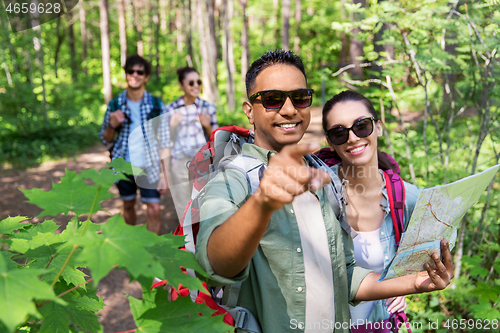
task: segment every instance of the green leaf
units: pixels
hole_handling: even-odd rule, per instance
[[[486,277],[489,272],[487,269],[481,266],[482,260],[482,258],[477,255],[475,255],[471,257],[464,257],[463,260],[467,269],[470,271],[471,275],[478,275],[482,277],[482,278]]]
[[[81,171],[80,176],[84,179],[91,179],[96,185],[101,185],[103,189],[109,189],[117,181],[122,179],[127,180],[129,179],[122,173],[118,173],[110,169],[103,168],[99,172],[95,169],[87,169]]]
[[[28,202],[34,204],[43,209],[43,210],[37,217],[48,215],[54,216],[62,213],[67,214],[71,211],[78,215],[89,213],[92,207],[98,188],[96,185],[88,185],[83,182],[80,176],[73,172],[66,170],[65,176],[61,178],[61,183],[57,184],[53,182],[53,188],[49,191],[44,191],[39,189],[21,190],[29,200]],[[97,200],[98,203],[114,196],[115,195],[100,188]],[[93,213],[98,210],[104,210],[99,203],[94,209]]]
[[[204,304],[200,304],[192,302],[190,297],[179,297],[173,302],[168,301],[168,291],[158,288],[152,291],[144,292],[142,301],[128,296],[133,316],[137,326],[137,333],[163,333],[170,332],[174,333],[190,332],[217,333],[227,333],[231,332],[235,329],[223,322],[223,315],[212,317],[214,311]]]
[[[18,265],[15,261],[12,260],[12,258],[15,254],[12,253],[7,251],[1,251],[0,254],[0,256],[2,256],[4,260],[7,270],[16,270]]]
[[[80,289],[71,291],[61,297],[67,304],[63,305],[51,302],[42,306],[39,310],[43,317],[43,321],[40,331],[43,332],[54,333],[69,332],[70,321],[84,331],[97,332],[101,329],[101,324],[97,321],[98,317],[95,312],[103,308],[104,304],[101,299],[95,296],[96,289],[89,288],[88,293]],[[56,292],[59,294],[69,289],[70,285],[60,282],[55,287]]]
[[[28,315],[40,316],[32,299],[45,300],[50,300],[55,299],[55,295],[49,285],[39,280],[37,276],[44,271],[34,269],[8,270],[3,256],[0,256],[0,319],[9,331],[13,331],[16,327],[25,321]]]
[[[0,234],[8,234],[12,233],[12,231],[21,229],[22,228],[26,226],[26,224],[20,222],[25,220],[29,218],[22,216],[18,216],[16,217],[8,217],[0,222]]]
[[[31,268],[40,269],[44,269],[48,268],[43,274],[42,280],[50,284],[53,282],[57,275],[64,265],[72,249],[69,247],[62,247],[60,243],[52,246],[44,246],[27,251],[23,256],[19,257],[34,260],[30,265]],[[67,264],[61,276],[68,284],[79,285],[85,282],[86,274],[79,270],[75,262],[75,258],[81,251],[81,249],[76,249],[74,255]]]
[[[116,158],[111,162],[106,163],[108,167],[110,167],[115,171],[120,172],[126,174],[134,174],[133,172],[132,165],[130,162],[126,162],[123,158]]]
[[[208,278],[208,276],[201,267],[192,253],[178,249],[185,244],[184,236],[177,236],[169,234],[170,235],[165,235],[165,241],[149,249],[149,252],[155,255],[155,259],[160,262],[164,269],[164,273],[163,277],[167,279],[169,284],[176,287],[180,284],[187,288],[205,291],[201,281],[188,275],[180,269],[180,266],[189,269],[194,269],[198,274]]]
[[[470,305],[470,308],[473,313],[475,318],[478,319],[487,319],[494,320],[500,318],[500,311],[492,306],[490,302],[481,302],[478,304],[474,304]]]
[[[70,239],[69,243],[75,245],[82,245],[83,249],[78,259],[87,265],[91,272],[96,284],[109,273],[109,272],[115,265],[127,269],[130,274],[135,277],[143,276],[152,279],[163,274],[163,270],[161,266],[145,248],[145,244],[152,246],[163,241],[163,238],[147,230],[145,226],[132,226],[125,223],[121,215],[115,215],[102,225],[102,234],[87,231],[83,237]]]
[[[497,261],[493,263],[493,266],[497,273],[500,275],[500,261]]]
[[[500,293],[500,287],[495,287],[485,283],[481,282],[477,283],[477,284],[475,289],[470,292],[475,295],[480,295],[480,301],[484,302],[488,302],[493,301],[497,298]]]
[[[30,249],[36,248],[45,245],[50,245],[62,242],[60,234],[53,234],[60,227],[52,220],[47,220],[34,227],[25,228],[18,233],[12,234],[10,239],[4,240],[4,242],[10,244],[10,250],[15,252],[24,253]]]

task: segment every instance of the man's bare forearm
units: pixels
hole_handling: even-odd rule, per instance
[[[256,193],[249,198],[234,215],[213,231],[209,239],[207,247],[208,256],[211,266],[217,274],[229,278],[231,278],[239,274],[248,264],[253,256],[268,225],[274,210],[266,206],[261,197]]]

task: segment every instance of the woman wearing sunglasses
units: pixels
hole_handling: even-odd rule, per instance
[[[397,163],[388,155],[377,150],[377,138],[383,135],[383,126],[371,102],[361,94],[351,91],[345,91],[331,98],[323,108],[322,126],[325,131],[329,147],[322,150],[318,156],[330,165],[332,169],[346,185],[347,204],[344,209],[348,224],[358,233],[353,239],[356,262],[358,266],[380,273],[391,263],[396,251],[396,234],[392,218],[383,170],[393,169],[395,173],[400,173]],[[406,307],[405,296],[385,300],[362,302],[355,307],[350,306],[352,322],[358,324],[387,320],[394,314],[403,311]],[[405,231],[416,202],[420,189],[403,181],[405,198],[403,221]],[[352,332],[383,332],[360,326]]]
[[[191,67],[182,67],[177,70],[179,87],[185,93],[175,101],[167,105],[165,111],[166,115],[167,139],[171,147],[170,154],[170,162],[165,163],[167,176],[169,180],[172,196],[178,217],[180,218],[190,198],[192,189],[188,179],[188,171],[187,166],[196,153],[208,140],[213,130],[218,127],[215,105],[199,98],[199,95],[201,91],[202,81],[197,71]]]

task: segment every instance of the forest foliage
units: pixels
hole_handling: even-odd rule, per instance
[[[248,125],[239,105],[245,99],[244,74],[248,64],[268,49],[287,47],[297,52],[305,62],[309,86],[316,91],[314,105],[319,106],[328,98],[345,89],[355,89],[369,97],[380,112],[386,131],[382,146],[400,163],[403,178],[423,188],[451,182],[500,163],[500,62],[499,55],[500,9],[497,1],[410,0],[322,1],[316,0],[194,1],[169,0],[133,1],[109,0],[110,78],[114,97],[124,88],[122,57],[124,46],[127,54],[140,53],[153,62],[153,74],[146,88],[168,104],[180,95],[175,76],[176,67],[191,64],[201,70],[210,67],[214,75],[204,81],[206,97],[217,104],[220,124]],[[11,32],[3,7],[0,25],[0,49],[5,75],[0,76],[0,156],[3,168],[23,168],[40,163],[47,159],[67,156],[96,143],[98,130],[105,107],[99,7],[96,1],[82,1],[71,13],[34,29],[18,32]],[[500,319],[500,179],[498,174],[478,202],[463,219],[454,251],[457,278],[447,290],[426,295],[412,296],[407,309],[411,320],[425,322],[438,319]],[[122,5],[126,24],[125,39],[121,38],[119,16]],[[440,327],[438,331],[475,331],[468,329]],[[24,253],[14,249],[2,252],[2,256]],[[54,292],[46,289],[46,300],[54,299]],[[208,83],[217,88],[208,94]],[[73,282],[62,279],[59,283],[69,285]],[[28,233],[30,227],[18,227]],[[204,50],[204,45],[216,45]]]

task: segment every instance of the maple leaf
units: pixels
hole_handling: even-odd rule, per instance
[[[86,169],[81,171],[80,176],[83,179],[91,179],[96,185],[101,185],[103,189],[109,189],[117,181],[122,179],[127,180],[129,179],[122,173],[107,169],[104,168],[99,171],[95,169]]]
[[[23,255],[17,258],[26,258],[34,261],[30,263],[30,268],[41,269],[45,270],[42,277],[42,280],[47,282],[52,283],[56,277],[58,272],[62,269],[70,253],[71,249],[67,247],[63,247],[61,251],[61,244],[53,244],[55,245],[38,247],[28,251]],[[66,266],[61,276],[68,284],[79,285],[85,282],[87,275],[78,269],[75,258],[82,249],[76,249],[75,254],[66,265]]]
[[[2,256],[4,260],[7,270],[13,270],[17,269],[18,264],[14,261],[13,262],[12,257],[16,254],[6,251],[1,251],[0,254],[0,256]]]
[[[121,215],[115,215],[109,219],[106,223],[102,224],[102,234],[87,231],[82,237],[77,237],[69,240],[69,244],[80,245],[84,247],[78,259],[86,265],[91,270],[94,281],[97,285],[102,278],[106,276],[113,267],[118,264],[120,268],[126,269],[134,277],[142,276],[148,278],[152,281],[155,276],[160,276],[163,272],[162,266],[153,257],[146,249],[147,245],[151,246],[163,241],[163,238],[147,230],[145,226],[132,226],[125,223]]]
[[[4,240],[4,242],[10,244],[10,250],[16,252],[23,253],[31,249],[44,245],[50,245],[62,242],[60,234],[53,234],[60,227],[52,220],[47,220],[34,227],[31,225],[23,229],[18,233],[11,235],[11,239]]]
[[[55,300],[56,298],[52,289],[48,284],[39,280],[38,277],[44,271],[32,269],[9,270],[3,255],[0,258],[0,320],[10,332],[14,331],[17,326],[23,323],[28,315],[40,316],[32,299],[45,300]]]
[[[98,317],[95,313],[104,307],[103,300],[95,296],[96,288],[90,288],[86,291],[80,289],[71,291],[61,297],[67,304],[63,305],[53,302],[47,303],[38,310],[43,315],[43,321],[40,330],[41,332],[54,333],[69,332],[70,328],[70,322],[84,331],[96,332],[101,329],[101,325],[98,321]],[[55,291],[59,294],[69,289],[70,286],[60,281],[55,287]]]
[[[117,158],[112,160],[113,161],[109,163],[106,163],[108,167],[111,167],[114,171],[132,175],[133,173],[134,175],[131,162],[127,162],[122,158]]]
[[[190,297],[180,297],[172,302],[168,300],[168,291],[159,288],[150,291],[144,292],[142,301],[128,295],[132,313],[137,327],[136,333],[164,333],[168,332],[177,333],[187,332],[220,333],[227,333],[235,329],[223,322],[223,316],[210,316],[215,312],[204,304],[201,304],[192,302]]]
[[[11,231],[18,230],[25,227],[27,225],[24,223],[19,223],[29,218],[22,216],[10,217],[10,216],[5,219],[1,221],[0,222],[0,234],[9,234],[13,232]]]
[[[44,191],[39,189],[21,190],[29,200],[28,202],[34,204],[43,209],[43,210],[37,217],[48,215],[54,216],[62,213],[67,214],[71,211],[77,215],[89,213],[93,205],[98,185],[88,185],[84,183],[79,175],[66,169],[65,176],[61,177],[61,182],[57,184],[53,183],[52,189],[48,191]],[[98,192],[97,202],[107,200],[115,195],[102,189]],[[100,204],[99,204],[92,213],[98,210],[104,210]]]
[[[163,279],[168,279],[168,284],[175,287],[181,284],[186,288],[205,291],[202,283],[199,279],[193,278],[181,270],[180,266],[188,269],[192,269],[199,273],[198,274],[208,278],[208,276],[201,267],[192,253],[178,249],[185,244],[184,236],[177,236],[169,234],[165,236],[165,241],[155,246],[148,249],[150,253],[154,254],[164,268],[164,272]]]

